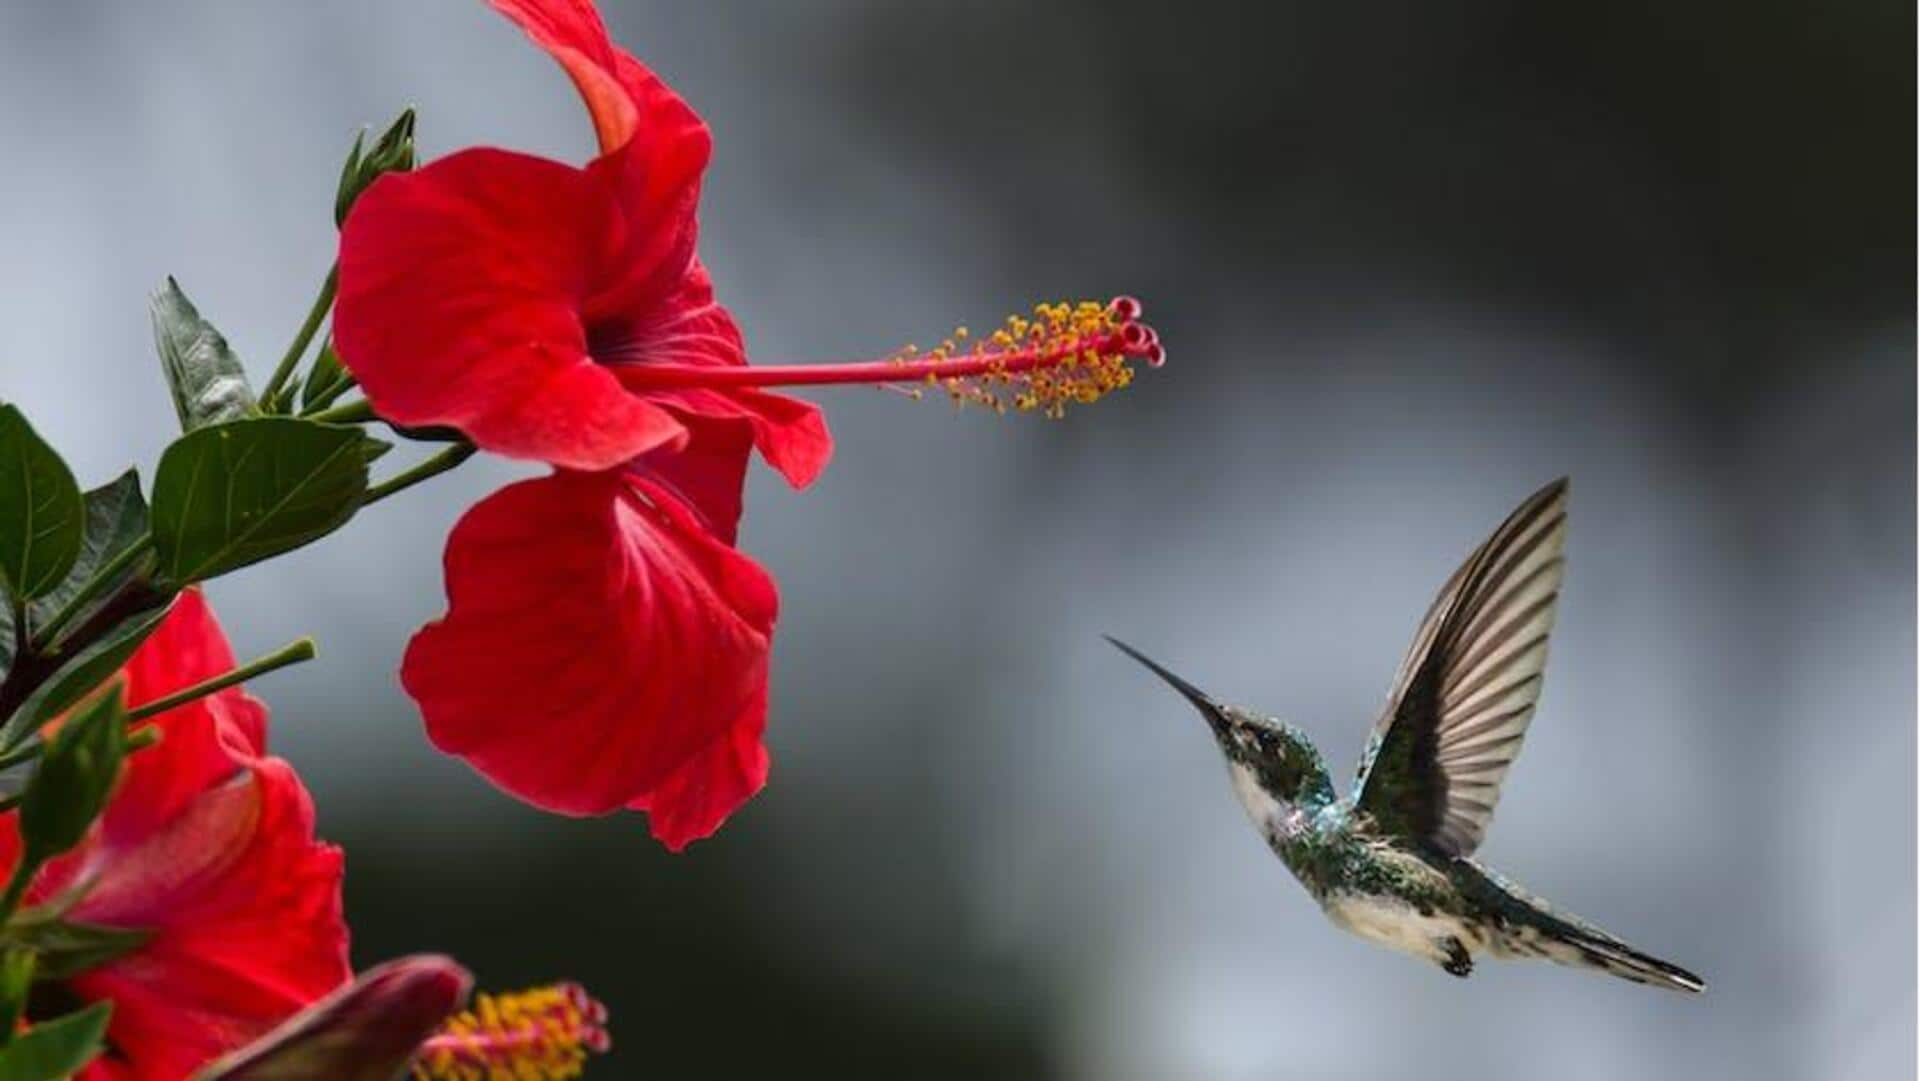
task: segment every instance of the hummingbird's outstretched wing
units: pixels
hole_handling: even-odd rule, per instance
[[[1356,803],[1386,831],[1427,840],[1449,854],[1464,857],[1476,850],[1492,817],[1503,778],[1518,753],[1539,695],[1562,575],[1568,484],[1562,477],[1523,502],[1448,580],[1418,629],[1363,758],[1356,784]]]

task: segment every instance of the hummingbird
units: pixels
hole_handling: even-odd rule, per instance
[[[1538,701],[1563,573],[1568,481],[1561,477],[1524,501],[1448,579],[1422,620],[1363,753],[1351,796],[1337,797],[1322,756],[1303,730],[1264,715],[1223,703],[1118,639],[1107,640],[1163,679],[1199,710],[1224,754],[1233,791],[1264,839],[1336,926],[1374,942],[1432,961],[1455,977],[1469,977],[1477,953],[1501,959],[1534,958],[1605,972],[1642,984],[1688,992],[1703,991],[1705,981],[1549,904],[1471,858],[1490,824],[1504,777],[1516,758]]]

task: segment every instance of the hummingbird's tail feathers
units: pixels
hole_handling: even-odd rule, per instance
[[[1105,640],[1157,675],[1210,717],[1217,714],[1222,707],[1208,695],[1181,677],[1175,674],[1130,645],[1110,635],[1101,635]]]
[[[1695,994],[1706,989],[1704,980],[1686,969],[1644,953],[1610,937],[1576,933],[1559,937],[1560,943],[1573,952],[1563,956],[1559,950],[1550,951],[1551,959],[1576,966],[1594,968],[1637,983]]]
[[[1506,877],[1467,859],[1454,863],[1456,876],[1469,894],[1490,911],[1498,913],[1506,929],[1493,943],[1495,956],[1542,958],[1573,967],[1597,969],[1640,984],[1693,993],[1704,991],[1705,981],[1690,971],[1640,951],[1585,920],[1555,908]]]

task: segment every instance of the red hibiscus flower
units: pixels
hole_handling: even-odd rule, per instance
[[[180,1081],[212,1058],[247,1043],[350,977],[340,899],[342,859],[338,849],[315,841],[311,801],[289,764],[264,755],[264,707],[236,687],[158,715],[162,741],[131,756],[111,801],[87,841],[42,869],[24,896],[27,907],[83,890],[64,918],[80,923],[141,932],[149,936],[133,950],[63,981],[64,998],[113,1002],[106,1053],[81,1072],[82,1081]],[[188,591],[123,672],[128,702],[137,706],[232,669],[231,650],[199,592]],[[0,816],[0,871],[9,871],[21,855],[17,812]]]
[[[546,810],[591,815],[621,808],[648,810],[653,834],[674,850],[709,833],[764,784],[769,760],[760,740],[765,723],[768,645],[778,601],[772,581],[759,566],[709,534],[684,506],[641,472],[562,473],[509,486],[475,506],[452,531],[445,562],[451,612],[416,635],[403,664],[403,682],[424,708],[429,734],[441,749],[464,757],[495,782]]]
[[[498,149],[466,149],[411,173],[383,175],[358,199],[342,229],[335,343],[378,415],[401,426],[453,426],[484,450],[554,464],[559,474],[510,487],[476,506],[452,532],[446,558],[450,611],[410,646],[401,674],[438,746],[467,760],[501,787],[539,806],[572,815],[644,808],[655,836],[674,850],[708,834],[764,783],[768,648],[777,601],[771,578],[733,549],[747,459],[754,448],[796,487],[811,483],[833,448],[818,408],[765,387],[862,383],[915,389],[929,383],[963,401],[1054,412],[1127,384],[1130,358],[1164,358],[1135,301],[1043,306],[973,346],[963,331],[931,353],[828,365],[749,366],[740,333],[695,254],[699,185],[712,148],[706,124],[652,72],[614,44],[589,0],[491,0],[561,64],[586,102],[602,151],[585,169]]]
[[[496,5],[557,57],[583,92],[601,139],[602,155],[584,169],[491,148],[462,151],[413,172],[384,177],[358,200],[341,236],[341,286],[335,330],[337,346],[380,415],[404,425],[453,425],[485,450],[577,469],[609,469],[660,446],[685,447],[695,427],[716,423],[744,426],[774,466],[797,486],[811,482],[831,455],[831,440],[816,406],[752,389],[663,388],[654,393],[628,391],[616,376],[619,367],[652,362],[725,367],[746,364],[743,342],[731,315],[715,301],[707,274],[694,255],[699,188],[712,146],[706,124],[653,74],[612,44],[590,4],[498,1]]]

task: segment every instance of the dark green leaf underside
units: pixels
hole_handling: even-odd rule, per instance
[[[112,482],[88,492],[84,496],[85,517],[83,537],[78,559],[60,584],[33,604],[32,613],[35,625],[41,626],[65,605],[103,567],[130,546],[142,540],[148,529],[148,510],[140,490],[138,471],[130,470]],[[95,593],[100,600],[77,615],[72,625],[78,625],[115,593],[117,588],[140,569],[140,559]]]
[[[222,335],[201,316],[171,276],[151,300],[151,316],[157,350],[184,432],[254,413],[256,400],[240,360]]]

